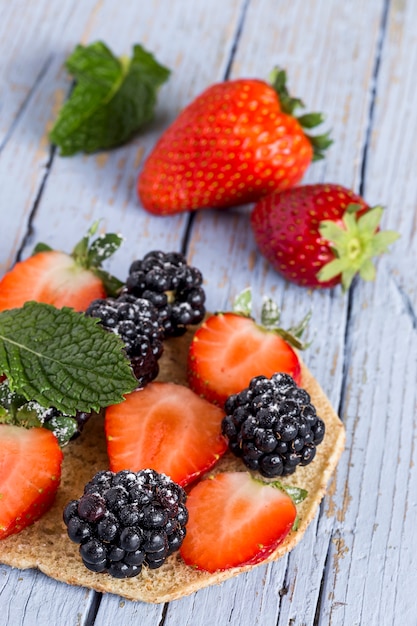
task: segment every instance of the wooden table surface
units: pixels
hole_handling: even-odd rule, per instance
[[[226,309],[240,289],[251,286],[256,301],[271,294],[282,307],[284,323],[292,325],[311,309],[310,335],[315,340],[303,357],[346,425],[346,448],[319,512],[302,541],[286,558],[167,605],[149,605],[62,584],[36,571],[22,571],[0,565],[0,624],[16,624],[197,626],[204,625],[268,626],[277,625],[415,626],[417,622],[417,431],[416,419],[417,329],[417,88],[417,3],[413,0],[183,0],[171,1],[51,0],[0,0],[0,244],[0,276],[19,259],[27,257],[38,240],[68,251],[93,222],[100,217],[106,230],[124,232],[127,242],[107,266],[116,276],[125,277],[130,262],[152,249],[183,250],[204,275],[209,310]],[[356,283],[345,296],[339,288],[315,293],[286,283],[258,254],[248,224],[248,207],[158,218],[143,211],[135,195],[135,180],[143,160],[162,131],[194,96],[211,83],[234,77],[266,77],[276,63],[287,68],[291,92],[303,98],[310,110],[324,111],[335,142],[325,160],[312,165],[302,182],[338,182],[363,194],[369,203],[387,206],[382,227],[398,230],[402,237],[378,263],[377,279],[372,283]],[[125,147],[91,156],[60,157],[48,142],[48,131],[72,84],[62,64],[76,44],[102,39],[118,54],[129,54],[134,43],[141,43],[174,72],[159,94],[156,120]]]

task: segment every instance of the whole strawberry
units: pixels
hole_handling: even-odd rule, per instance
[[[379,225],[383,211],[382,206],[369,207],[362,198],[343,186],[332,184],[317,184],[302,186],[263,198],[256,204],[251,215],[251,224],[259,249],[277,271],[290,281],[306,287],[320,288],[331,287],[341,283],[344,290],[348,289],[356,273],[364,280],[372,280],[376,274],[372,258],[387,251],[389,245],[399,237],[395,231],[379,231]]]
[[[298,183],[312,160],[322,158],[324,149],[332,143],[326,134],[313,137],[306,134],[303,128],[312,128],[323,122],[322,114],[314,113],[295,117],[294,110],[304,105],[299,99],[291,98],[285,84],[286,72],[276,69],[272,76],[272,85],[257,79],[244,79],[228,81],[211,86],[187,106],[163,135],[148,158],[138,179],[138,195],[145,209],[152,213],[166,215],[207,207],[222,208],[255,201],[271,192],[286,189]]]

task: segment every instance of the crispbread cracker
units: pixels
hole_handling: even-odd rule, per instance
[[[184,564],[178,554],[172,555],[160,569],[151,570],[144,566],[140,575],[134,578],[121,580],[113,578],[106,574],[96,574],[87,570],[82,563],[78,553],[79,546],[69,540],[62,518],[62,511],[68,502],[81,496],[85,485],[98,470],[108,469],[108,463],[102,416],[94,416],[88,421],[82,437],[66,446],[61,484],[55,504],[40,520],[20,533],[0,541],[0,562],[22,569],[37,568],[52,578],[71,584],[84,586],[102,592],[109,592],[134,600],[157,603],[173,600],[192,593],[203,587],[219,583],[229,578],[250,570],[255,566],[244,566],[213,574],[198,571]],[[319,415],[327,425],[324,441],[317,448],[316,457],[310,465],[298,468],[295,474],[281,481],[306,489],[309,496],[297,507],[299,519],[298,529],[291,532],[277,550],[263,562],[276,560],[292,549],[302,537],[308,525],[313,519],[343,449],[345,437],[344,428],[319,385],[304,365],[302,375],[302,385],[310,394]],[[160,362],[160,380],[186,384],[186,364],[188,349],[193,333],[189,330],[185,336],[166,341],[164,354]],[[216,465],[212,471],[246,471],[243,463],[228,452]]]

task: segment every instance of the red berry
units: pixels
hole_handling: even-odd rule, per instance
[[[210,316],[196,332],[191,343],[188,359],[188,379],[190,386],[195,392],[222,407],[228,396],[239,392],[249,385],[251,379],[259,375],[270,377],[277,372],[284,372],[290,374],[298,384],[301,378],[301,369],[298,357],[293,348],[278,333],[259,327],[252,318],[234,313],[221,313]]]
[[[61,469],[63,454],[56,438],[51,431],[43,428],[34,428],[28,429],[10,424],[0,424],[0,539],[19,532],[36,520],[51,507],[60,483]]]
[[[257,563],[268,557],[284,539],[291,529],[296,517],[296,508],[290,496],[272,483],[264,483],[243,472],[219,473],[202,481],[192,488],[187,499],[187,507],[189,514],[186,536],[180,550],[181,556],[187,565],[211,572]]]
[[[167,475],[175,482],[184,486],[212,467],[219,458],[226,450],[227,444],[221,433],[221,422],[224,415],[223,411],[198,396],[186,387],[172,383],[153,382],[127,396],[124,402],[107,408],[105,419],[105,427],[110,468],[114,473],[126,468],[132,471],[150,468]]]
[[[188,105],[162,136],[148,158],[138,179],[138,194],[145,209],[153,213],[165,215],[208,207],[222,208],[254,201],[272,192],[289,188],[299,182],[314,156],[322,156],[322,151],[330,142],[327,137],[308,137],[303,130],[303,117],[297,119],[293,114],[295,108],[302,105],[301,101],[290,97],[285,85],[285,72],[275,71],[272,86],[261,80],[251,79],[234,80],[212,85]],[[309,128],[322,122],[322,117],[318,114],[307,115]]]
[[[340,283],[347,290],[357,272],[365,280],[373,279],[375,271],[371,258],[386,251],[388,246],[399,236],[392,231],[379,232],[379,224],[382,214],[382,207],[370,208],[362,198],[340,185],[328,184],[302,186],[265,197],[256,204],[251,216],[251,225],[259,249],[277,271],[290,281],[306,287],[332,287]]]
[[[71,307],[78,311],[85,311],[88,306],[94,299],[106,297],[109,290],[117,289],[121,284],[118,280],[108,274],[101,269],[101,262],[111,256],[121,243],[120,235],[108,234],[97,237],[89,248],[89,239],[96,231],[97,224],[94,224],[83,239],[75,247],[71,254],[48,249],[43,246],[41,251],[37,251],[30,257],[16,264],[0,281],[0,311],[20,307],[26,302],[32,300],[53,305],[59,308],[66,306]]]
[[[6,274],[0,282],[0,310],[22,307],[25,302],[32,300],[54,305],[58,308],[68,306],[80,311],[85,310],[92,300],[105,297],[106,293],[101,280],[90,271],[76,266],[73,259],[65,253],[54,251],[40,252],[17,264]]]

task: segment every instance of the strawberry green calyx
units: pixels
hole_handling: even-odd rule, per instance
[[[279,335],[292,346],[300,350],[304,350],[311,345],[311,342],[303,342],[301,339],[311,317],[311,312],[308,312],[298,324],[287,329],[283,329],[279,325],[281,314],[280,309],[274,300],[270,298],[265,298],[261,310],[261,323],[256,325],[262,330],[269,332],[273,332]],[[235,298],[232,309],[233,312],[246,317],[252,317],[252,299],[251,288],[245,289]]]
[[[268,481],[263,480],[259,477],[255,477],[251,475],[252,480],[260,484],[269,486],[283,491],[289,495],[295,504],[298,504],[304,501],[308,495],[308,491],[302,488],[295,486],[287,485],[278,480]]]
[[[121,234],[110,233],[100,234],[94,239],[92,239],[97,233],[100,221],[94,222],[85,235],[74,247],[70,255],[78,266],[84,269],[89,270],[101,280],[108,295],[112,296],[117,294],[123,284],[119,279],[102,269],[102,263],[111,257],[119,248],[123,242],[123,238]],[[39,243],[34,247],[33,254],[46,251],[52,251],[51,247],[43,243]]]
[[[292,97],[289,93],[286,83],[287,78],[285,70],[275,67],[271,73],[269,79],[271,85],[277,93],[283,112],[296,118],[302,127],[307,130],[314,128],[322,124],[325,118],[322,113],[318,112],[309,113],[298,116],[294,114],[296,109],[306,107],[301,99]],[[326,149],[333,143],[329,132],[319,135],[312,135],[305,133],[313,148],[313,161],[319,160],[324,158]]]
[[[364,208],[356,204],[349,204],[342,219],[343,225],[339,225],[330,220],[325,220],[320,224],[319,231],[322,237],[329,241],[335,258],[320,269],[317,279],[321,282],[326,282],[340,275],[343,291],[349,289],[353,279],[358,274],[363,280],[370,281],[374,279],[376,271],[372,259],[388,251],[388,247],[399,238],[399,234],[394,231],[379,231],[379,226],[383,213],[382,206],[376,206],[359,216],[359,211]]]

